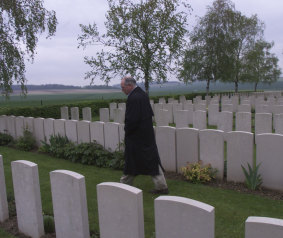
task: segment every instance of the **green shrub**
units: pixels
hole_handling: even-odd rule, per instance
[[[52,135],[49,140],[49,143],[47,143],[42,141],[42,145],[43,144],[40,149],[40,151],[48,153],[53,156],[57,158],[65,158],[65,148],[69,145],[73,147],[74,146],[72,142],[65,136],[56,135]]]
[[[114,169],[122,170],[124,167],[125,161],[124,156],[124,152],[122,151],[116,150],[118,151],[115,151],[112,155],[112,159],[109,164],[110,167]]]
[[[246,168],[241,165],[242,168],[245,176],[245,181],[246,185],[249,189],[254,190],[258,189],[262,183],[262,179],[260,173],[259,175],[258,171],[260,164],[256,165],[253,169],[249,163],[248,164],[248,170],[247,172]]]
[[[45,233],[54,233],[55,231],[55,225],[53,216],[49,215],[47,215],[43,214],[44,229]]]
[[[210,164],[206,165],[204,165],[203,166],[202,161],[200,161],[196,163],[187,163],[187,166],[181,168],[182,173],[187,180],[193,183],[204,183],[209,182],[216,177],[217,169],[212,168]]]
[[[40,148],[40,151],[47,153],[53,156],[58,158],[62,158],[73,162],[85,164],[90,165],[95,165],[98,167],[110,167],[116,169],[122,169],[124,165],[123,153],[118,151],[112,153],[106,150],[100,145],[95,141],[88,143],[81,143],[77,145],[70,141],[69,141],[67,137],[63,137],[59,135],[50,137],[49,143],[43,142],[43,144]]]
[[[10,143],[13,143],[13,137],[10,135],[6,133],[0,133],[0,146],[12,144]]]
[[[74,146],[70,145],[66,147],[65,148],[65,158],[73,162],[78,162],[83,164],[94,165],[98,166],[99,167],[109,167],[109,162],[112,158],[112,154],[104,149],[103,146],[100,145],[95,142],[90,142],[92,143],[82,143],[78,145]]]
[[[15,144],[16,148],[22,150],[26,151],[30,151],[36,148],[36,141],[33,135],[29,130],[25,129],[23,133],[23,136],[19,137]]]

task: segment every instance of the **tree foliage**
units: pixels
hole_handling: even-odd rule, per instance
[[[223,63],[221,60],[223,59],[222,44],[225,36],[223,26],[224,28],[224,20],[230,17],[233,6],[230,1],[220,1],[215,1],[212,7],[208,7],[207,13],[203,17],[199,18],[197,23],[190,35],[190,42],[189,47],[186,51],[183,59],[182,66],[179,72],[179,79],[185,82],[198,80],[207,82],[206,90],[209,94],[209,86],[211,81],[215,81],[221,78],[220,70]]]
[[[0,88],[7,97],[12,91],[12,87],[13,82],[20,84],[23,92],[26,93],[25,82],[26,84],[25,71],[25,59],[33,61],[38,40],[38,35],[47,30],[47,38],[55,34],[57,24],[57,20],[54,11],[47,11],[43,6],[43,0],[1,0],[0,3]]]
[[[144,80],[146,90],[148,93],[149,83],[153,81],[162,82],[167,80],[167,74],[176,70],[175,64],[186,41],[184,39],[187,32],[187,16],[191,7],[185,4],[184,12],[179,10],[181,4],[180,0],[141,0],[138,4],[131,0],[108,0],[109,9],[106,15],[107,20],[105,23],[107,33],[102,35],[99,34],[96,24],[90,25],[81,25],[82,34],[78,37],[79,47],[84,47],[91,45],[100,45],[104,48],[97,53],[95,57],[85,57],[85,62],[91,67],[91,71],[86,73],[86,78],[91,79],[91,83],[98,76],[107,83],[114,77],[129,74],[133,75],[138,80]]]
[[[238,83],[247,79],[243,75],[248,73],[244,69],[248,53],[253,50],[256,42],[262,39],[264,31],[264,25],[255,14],[250,17],[245,16],[241,12],[236,10],[234,4],[229,0],[215,0],[212,5],[207,7],[207,13],[199,19],[198,23],[190,35],[190,45],[186,52],[182,65],[183,66],[179,73],[179,79],[187,82],[190,80],[206,80],[207,84],[207,94],[209,90],[209,82],[219,80],[226,82],[234,82],[235,86],[235,92],[238,92]]]
[[[273,42],[270,43],[263,40],[258,40],[255,44],[252,49],[248,52],[243,61],[244,64],[242,77],[246,80],[254,83],[254,90],[256,91],[259,82],[268,83],[276,82],[281,74],[281,70],[278,65],[278,58],[272,53],[270,51],[274,44]]]

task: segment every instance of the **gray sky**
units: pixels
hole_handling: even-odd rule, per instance
[[[96,22],[100,30],[103,30],[104,23],[108,5],[106,0],[45,0],[45,7],[49,10],[55,10],[59,24],[58,25],[56,35],[50,39],[45,39],[45,34],[40,39],[37,48],[37,53],[33,64],[27,63],[27,70],[26,75],[28,80],[27,84],[58,84],[82,86],[87,85],[91,82],[84,79],[84,74],[91,68],[83,62],[84,55],[94,55],[96,51],[95,47],[84,50],[77,48],[77,38],[80,33],[79,24],[87,24]],[[274,41],[275,44],[272,50],[279,59],[279,65],[283,70],[283,33],[282,29],[283,19],[283,0],[234,0],[236,10],[240,11],[247,16],[254,14],[258,15],[259,19],[265,23],[265,40],[269,41]],[[213,0],[193,0],[187,1],[192,7],[193,11],[191,16],[188,21],[193,25],[196,16],[202,17],[206,12],[206,7],[212,4]],[[98,85],[103,83],[100,79],[96,79],[94,83]],[[116,79],[109,84],[114,84],[120,81]]]

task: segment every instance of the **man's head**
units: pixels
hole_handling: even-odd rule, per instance
[[[121,88],[123,92],[127,95],[136,87],[136,82],[134,78],[130,76],[125,76],[127,77],[122,78],[121,83]]]

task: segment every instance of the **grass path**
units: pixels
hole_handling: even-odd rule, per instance
[[[257,195],[245,194],[236,191],[226,190],[209,186],[168,179],[167,181],[171,195],[185,197],[206,203],[215,207],[215,238],[240,238],[244,237],[244,224],[248,216],[263,216],[283,219],[283,200],[274,200]],[[98,222],[96,185],[102,182],[118,182],[123,171],[119,171],[72,163],[71,162],[36,153],[18,151],[14,149],[6,147],[0,147],[0,153],[3,157],[7,190],[8,195],[13,194],[10,161],[19,160],[27,160],[38,164],[41,190],[43,212],[47,214],[53,214],[52,208],[49,172],[58,169],[64,169],[73,171],[85,175],[89,218],[90,230],[98,230]],[[144,215],[145,223],[145,238],[154,238],[154,199],[158,196],[154,196],[147,192],[154,186],[149,176],[138,176],[135,182],[135,186],[143,190]],[[0,237],[8,237],[3,234],[0,230]]]

